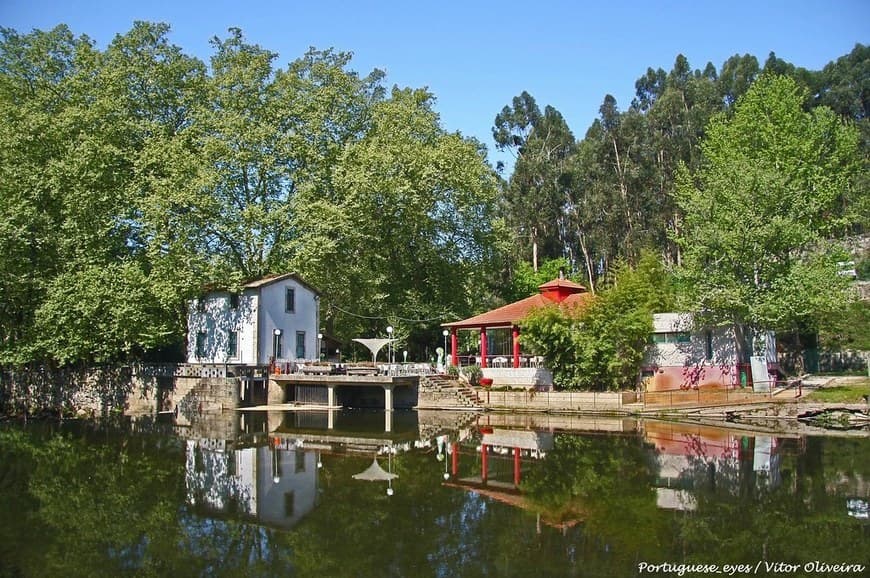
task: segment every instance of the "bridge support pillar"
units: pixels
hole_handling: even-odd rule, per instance
[[[335,386],[331,385],[327,385],[327,404],[329,408],[335,407]]]

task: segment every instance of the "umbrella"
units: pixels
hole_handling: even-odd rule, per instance
[[[379,464],[376,457],[374,458],[372,464],[367,469],[360,473],[352,476],[354,479],[370,481],[389,481],[398,477],[398,475],[385,471]]]

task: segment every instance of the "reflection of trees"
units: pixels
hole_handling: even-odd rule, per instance
[[[531,501],[537,504],[546,515],[577,516],[584,522],[582,534],[596,539],[582,542],[585,547],[597,553],[587,551],[583,556],[600,560],[602,549],[613,557],[622,557],[626,568],[637,555],[650,556],[659,554],[660,516],[656,506],[655,494],[651,487],[655,478],[655,468],[650,455],[639,438],[632,436],[582,436],[562,434],[555,437],[555,447],[537,469],[529,473],[523,485]]]
[[[848,517],[845,507],[845,496],[829,491],[825,481],[831,479],[831,465],[839,472],[854,472],[859,462],[865,470],[870,440],[835,440],[839,451],[828,454],[822,450],[829,440],[824,438],[808,438],[805,452],[785,457],[781,466],[783,485],[776,487],[766,483],[765,474],[753,470],[752,461],[747,459],[728,467],[719,462],[715,484],[699,483],[695,485],[696,511],[681,513],[675,520],[674,532],[687,561],[707,562],[724,552],[733,560],[753,560],[762,559],[803,563],[815,560],[831,560],[868,564],[868,528]],[[703,479],[709,463],[702,455],[692,459],[692,477]]]
[[[808,439],[805,453],[782,458],[783,485],[772,489],[758,482],[750,465],[718,465],[715,484],[705,483],[707,456],[701,452],[691,473],[697,511],[657,510],[655,495],[655,455],[637,437],[555,435],[554,449],[524,472],[523,487],[544,518],[560,513],[580,518],[581,524],[562,530],[536,524],[536,514],[463,490],[442,485],[443,465],[430,453],[407,452],[394,458],[395,494],[387,498],[384,484],[353,480],[351,476],[368,466],[371,456],[325,454],[319,480],[319,506],[288,532],[246,523],[230,512],[201,515],[185,505],[184,449],[175,438],[103,429],[74,435],[0,430],[0,556],[7,575],[40,576],[196,575],[273,576],[277,575],[370,576],[502,576],[625,575],[635,571],[637,560],[741,561],[762,559],[798,562],[820,559],[865,562],[870,527],[847,515],[844,498],[866,488],[870,440]]]

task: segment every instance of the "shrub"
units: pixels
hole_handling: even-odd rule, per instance
[[[482,370],[479,366],[475,365],[471,365],[473,366],[468,366],[463,369],[462,372],[469,381],[470,385],[475,386],[479,385],[480,380],[483,375]]]

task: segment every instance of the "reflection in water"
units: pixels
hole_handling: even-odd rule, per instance
[[[136,573],[163,575],[233,575],[428,576],[495,575],[503,576],[636,575],[638,562],[753,563],[760,559],[798,564],[814,561],[869,564],[870,438],[825,438],[740,431],[723,427],[645,420],[481,414],[394,412],[388,423],[382,411],[246,412],[206,416],[187,425],[140,422],[116,429],[68,424],[45,431],[5,426],[0,434],[0,560],[16,575],[114,575]],[[40,549],[32,546],[34,535],[42,537]]]
[[[233,515],[270,526],[287,529],[292,527],[316,506],[318,494],[317,466],[320,455],[315,451],[305,451],[300,442],[276,439],[260,446],[246,447],[233,441],[201,439],[186,441],[186,477],[187,503],[203,514]]]

